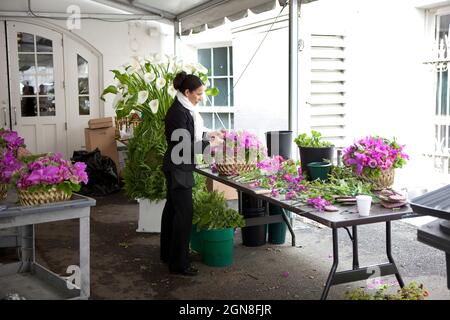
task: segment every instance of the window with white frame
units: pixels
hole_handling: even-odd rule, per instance
[[[214,97],[208,97],[200,106],[200,112],[204,121],[204,126],[212,130],[225,129],[234,129],[234,112],[233,81],[232,46],[225,47],[203,48],[197,50],[198,56],[198,62],[207,68],[210,76],[209,78],[210,86],[218,88],[219,94]]]
[[[450,41],[449,36],[450,18],[450,14],[445,14],[441,15],[436,15],[435,34],[437,46],[435,54],[435,61],[431,62],[436,66],[435,91],[434,120],[434,143],[435,168],[444,173],[449,173],[450,141],[450,105],[448,60],[450,59]],[[447,61],[444,63],[440,62]]]

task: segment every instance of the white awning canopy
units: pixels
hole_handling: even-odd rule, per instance
[[[196,33],[206,30],[206,27],[213,28],[221,25],[225,23],[226,19],[233,21],[247,17],[249,10],[256,14],[271,10],[276,7],[278,2],[284,3],[284,0],[189,0],[191,1],[182,0],[93,0],[95,1],[114,6],[128,7],[134,11],[139,10],[151,14],[155,14],[166,20],[172,21],[175,24],[180,24],[180,28],[179,32],[183,35],[189,35],[191,32]],[[304,3],[309,2],[305,0]]]
[[[277,5],[277,0],[235,0],[231,1],[208,1],[201,6],[190,9],[178,15],[176,18],[181,24],[181,34],[186,35],[191,32],[196,33],[206,30],[206,26],[209,28],[213,28],[221,25],[225,23],[226,19],[233,21],[247,17],[249,10],[256,14],[271,10],[273,10]]]

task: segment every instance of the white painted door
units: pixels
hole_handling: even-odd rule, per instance
[[[9,105],[8,79],[7,64],[7,56],[5,30],[5,23],[0,21],[0,128],[10,128]]]
[[[99,70],[98,57],[88,49],[77,42],[64,35],[64,53],[66,93],[66,109],[68,121],[67,120],[68,144],[69,156],[71,156],[75,150],[85,149],[85,143],[84,128],[88,128],[88,119],[98,118],[100,115],[99,105],[100,101],[99,84],[99,78],[98,80]]]
[[[55,152],[60,152],[66,157],[68,156],[65,106],[63,53],[62,42],[62,35],[57,32],[31,24],[8,21],[7,25],[11,110],[12,129],[17,131],[24,138],[27,149],[34,153]]]

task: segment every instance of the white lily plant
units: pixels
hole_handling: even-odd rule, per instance
[[[172,103],[177,92],[172,83],[177,73],[184,71],[189,74],[197,75],[207,87],[206,94],[214,96],[218,94],[218,89],[209,87],[208,74],[208,70],[202,65],[198,63],[189,63],[185,64],[180,60],[173,56],[158,53],[142,57],[132,57],[130,63],[125,64],[116,69],[112,70],[117,80],[116,85],[111,85],[103,90],[102,100],[105,94],[114,94],[115,98],[113,104],[118,118],[122,118],[127,117],[134,113],[138,113],[143,119],[156,120],[163,121],[166,113]]]

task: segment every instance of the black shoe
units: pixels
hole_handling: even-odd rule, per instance
[[[179,271],[171,271],[172,274],[175,274],[187,276],[194,276],[198,275],[199,270],[191,266],[183,270]]]

